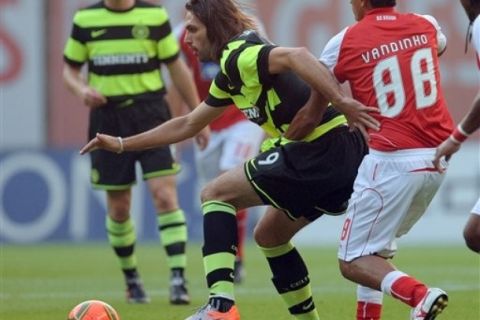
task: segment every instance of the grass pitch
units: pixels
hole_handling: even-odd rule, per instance
[[[200,246],[193,244],[188,247],[189,265],[187,273],[192,301],[190,306],[171,306],[168,302],[168,274],[163,250],[159,244],[150,243],[137,245],[139,266],[146,288],[152,299],[152,303],[145,305],[129,305],[125,303],[123,278],[108,243],[87,244],[54,244],[34,246],[22,246],[4,245],[0,246],[0,319],[11,320],[65,320],[70,309],[79,302],[91,299],[101,299],[115,307],[123,320],[183,320],[204,303],[208,294],[204,278]],[[463,246],[453,247],[402,247],[394,261],[403,271],[414,275],[432,286],[441,287],[449,293],[450,302],[448,307],[438,319],[465,320],[480,319],[480,256],[469,251]],[[309,267],[315,301],[322,320],[353,320],[355,312],[355,286],[340,276],[336,259],[336,247],[312,247],[298,246]],[[266,262],[254,245],[250,244],[246,251],[246,264],[247,276],[245,282],[237,287],[236,294],[242,320],[291,320],[279,296],[275,294]],[[383,320],[409,320],[409,308],[387,296],[384,301]]]

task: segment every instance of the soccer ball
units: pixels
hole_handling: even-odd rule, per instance
[[[121,320],[118,314],[114,308],[108,304],[102,301],[98,300],[89,300],[80,303],[73,308],[70,312],[68,316],[68,320]]]

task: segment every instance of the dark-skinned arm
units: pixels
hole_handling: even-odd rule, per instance
[[[367,139],[366,127],[378,131],[380,126],[379,122],[367,113],[372,112],[378,112],[378,109],[374,107],[368,107],[356,100],[345,95],[338,83],[326,66],[320,62],[305,48],[298,48],[276,47],[270,51],[268,62],[269,62],[269,73],[276,74],[291,71],[295,73],[306,82],[315,90],[323,96],[337,108],[341,112],[345,114],[349,122],[351,128],[359,128]]]

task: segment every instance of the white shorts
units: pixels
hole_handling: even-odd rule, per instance
[[[245,120],[237,123],[220,131],[212,131],[207,148],[201,151],[197,149],[195,153],[195,157],[197,169],[198,179],[201,187],[215,178],[221,173],[242,164],[246,161],[255,156],[259,151],[260,145],[264,136],[262,128],[252,122]]]
[[[360,166],[358,174],[354,184],[354,191],[350,200],[341,236],[338,254],[339,259],[346,261],[351,261],[362,256],[372,255],[376,254],[383,257],[393,257],[396,251],[396,238],[406,234],[424,213],[438,189],[443,179],[444,175],[433,170],[432,160],[436,149],[412,149],[392,152],[381,152],[374,150],[370,150],[370,154],[366,156]],[[447,165],[446,161],[443,165]]]
[[[472,214],[480,215],[480,197],[474,206],[471,211]]]

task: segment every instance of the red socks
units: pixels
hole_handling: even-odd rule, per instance
[[[428,289],[424,284],[409,276],[403,276],[394,281],[391,287],[391,294],[394,298],[398,299],[414,308],[418,304],[425,295]]]
[[[359,320],[380,320],[381,318],[382,305],[374,303],[362,301],[358,301],[357,304],[357,315],[356,319]]]

